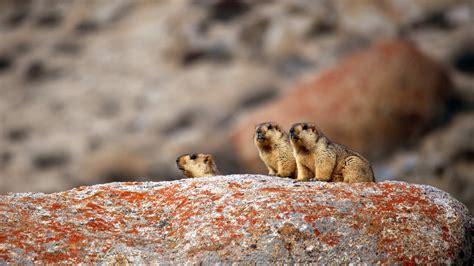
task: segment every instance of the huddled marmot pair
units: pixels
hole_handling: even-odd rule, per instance
[[[279,125],[271,122],[267,122],[257,125],[255,135],[255,143],[259,151],[260,157],[267,167],[270,175],[295,178],[299,181],[307,181],[312,180],[353,183],[360,182],[373,182],[375,181],[370,162],[361,155],[351,150],[345,146],[331,141],[312,123],[299,123],[295,124],[291,127],[289,136]]]
[[[313,123],[296,123],[290,130],[290,136],[278,125],[271,122],[257,124],[254,141],[259,151],[260,157],[268,169],[270,175],[294,178],[299,181],[307,181],[312,180],[353,183],[360,182],[375,182],[374,175],[369,161],[359,154],[342,145],[330,141]],[[219,175],[215,162],[211,155],[199,153],[200,154],[186,154],[176,158],[177,165],[186,177],[199,177]]]

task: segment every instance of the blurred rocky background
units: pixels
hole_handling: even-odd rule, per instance
[[[286,124],[307,120],[319,123],[330,138],[356,148],[372,160],[378,180],[392,179],[433,185],[447,191],[474,210],[474,0],[348,0],[250,1],[228,0],[139,1],[126,0],[98,1],[1,0],[0,5],[0,192],[59,191],[80,185],[129,180],[150,181],[177,179],[182,177],[175,167],[175,158],[183,153],[206,152],[214,154],[222,173],[265,173],[253,147],[251,129],[255,121],[269,119]]]

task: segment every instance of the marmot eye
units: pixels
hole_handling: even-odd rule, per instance
[[[304,124],[302,128],[303,130],[307,130],[308,129],[308,125],[306,124]]]
[[[190,156],[191,161],[192,160],[194,160],[198,157],[194,154]]]
[[[273,128],[271,124],[267,127],[269,129],[267,130],[272,130],[272,128]]]

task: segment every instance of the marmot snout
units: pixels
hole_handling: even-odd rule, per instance
[[[304,181],[315,179],[321,181],[327,181],[353,183],[360,182],[375,182],[370,162],[357,152],[351,150],[343,145],[335,143],[330,140],[312,123],[296,123],[290,130],[290,139],[297,165],[297,180]]]
[[[255,144],[259,152],[260,157],[265,164],[269,172],[269,175],[274,175],[284,177],[295,177],[296,171],[296,164],[290,144],[288,135],[278,124],[271,122],[267,122],[256,125],[254,140]]]
[[[220,175],[212,155],[200,153],[198,154],[187,154],[179,156],[176,160],[177,165],[178,169],[182,171],[185,176],[191,178]]]

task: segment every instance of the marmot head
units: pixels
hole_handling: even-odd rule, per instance
[[[178,169],[182,171],[185,176],[191,178],[217,175],[218,171],[212,155],[200,153],[198,154],[187,154],[179,156],[176,160],[177,165]]]
[[[323,136],[322,134],[313,123],[296,123],[291,127],[290,132],[290,140],[294,147],[300,147],[308,149],[312,149],[316,144],[319,138]]]
[[[264,122],[266,123],[261,123],[256,126],[256,129],[254,139],[257,146],[270,146],[275,143],[276,143],[282,138],[286,138],[288,137],[286,132],[277,124],[272,122]]]

